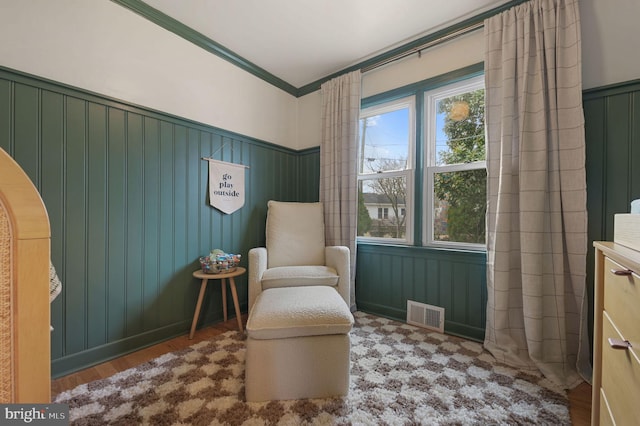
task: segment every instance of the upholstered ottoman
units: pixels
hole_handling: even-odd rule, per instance
[[[246,401],[251,402],[273,400],[316,398],[347,395],[349,386],[350,354],[350,333],[354,319],[342,296],[332,286],[302,286],[265,289],[257,298],[250,312],[246,327],[248,335],[247,340],[245,381]]]

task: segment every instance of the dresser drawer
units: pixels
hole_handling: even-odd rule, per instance
[[[639,348],[631,349],[615,349],[610,346],[607,338],[623,339],[617,332],[605,310],[603,317],[602,362],[603,367],[602,380],[602,391],[606,396],[606,400],[611,410],[615,423],[620,425],[635,424],[640,417],[640,402],[637,397],[640,393],[640,361],[637,356]],[[601,409],[601,419],[603,414]]]
[[[608,314],[625,339],[635,344],[636,349],[640,351],[640,278],[635,272],[628,275],[616,275],[611,271],[626,271],[626,268],[620,265],[608,258],[605,258],[604,279],[604,309]]]
[[[611,416],[611,415],[606,398],[606,396],[601,388],[600,393],[601,393],[600,406],[600,416],[599,418],[600,422],[600,426],[615,426],[615,424]]]

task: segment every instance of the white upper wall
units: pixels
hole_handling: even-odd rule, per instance
[[[106,0],[0,0],[0,65],[104,95],[294,149],[303,149],[320,146],[320,95],[318,91],[298,99],[152,23],[123,7]],[[580,0],[582,29],[583,87],[587,89],[640,78],[640,57],[637,53],[635,28],[640,19],[640,0]],[[482,61],[484,50],[482,32],[479,31],[423,52],[420,58],[416,55],[363,74],[363,97],[368,96],[432,77]]]
[[[362,97],[364,98],[410,84],[434,77],[484,61],[484,45],[483,30],[478,30],[445,43],[440,44],[423,51],[420,55],[414,54],[406,58],[367,72],[363,75],[362,84]]]
[[[587,89],[640,79],[640,55],[638,54],[636,29],[640,20],[640,0],[579,0],[582,34],[583,89]],[[439,75],[483,61],[484,51],[483,31],[476,32],[424,51],[419,58],[417,54],[364,74],[362,81],[362,96],[366,97]],[[298,107],[298,138],[301,149],[320,145],[320,96],[318,91],[301,98]]]
[[[583,88],[587,89],[640,79],[640,56],[638,46],[638,24],[640,20],[640,0],[579,0],[581,21],[583,76]]]
[[[363,98],[417,82],[478,63],[483,61],[483,40],[482,31],[476,31],[472,33],[423,51],[419,58],[416,54],[365,73],[362,77],[362,94]],[[321,139],[321,123],[320,119],[321,101],[320,91],[299,98],[298,109],[298,131],[299,149],[319,146]]]
[[[296,148],[296,132],[297,98],[236,67],[224,60],[167,31],[127,9],[110,1],[102,0],[1,0],[0,5],[0,65],[128,102],[291,148]]]

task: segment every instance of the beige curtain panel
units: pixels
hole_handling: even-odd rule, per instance
[[[351,282],[350,297],[352,311],[355,307],[355,269],[357,222],[357,142],[361,92],[361,71],[354,71],[321,84],[322,106],[321,114],[322,124],[322,136],[320,150],[320,200],[324,205],[326,245],[341,245],[349,247],[351,258]]]
[[[580,23],[577,0],[532,0],[485,20],[485,63],[488,191],[487,228],[487,273],[488,299],[485,347],[499,360],[521,368],[538,368],[548,379],[570,389],[582,381],[580,374],[590,377],[589,346],[586,334],[586,300],[585,288],[587,233],[584,124],[582,101]]]

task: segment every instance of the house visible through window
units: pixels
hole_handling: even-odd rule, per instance
[[[359,193],[358,238],[411,244],[416,240],[418,244],[476,249],[485,248],[486,174],[484,117],[484,78],[476,69],[476,77],[466,78],[459,73],[453,73],[456,82],[443,85],[444,76],[392,91],[387,98],[382,94],[364,100],[360,118],[358,180]],[[420,182],[422,199],[415,202],[414,182]],[[422,219],[414,236],[416,217]],[[414,158],[422,159],[417,168]]]
[[[359,142],[359,168],[358,172],[359,196],[358,236],[363,238],[401,240],[407,242],[412,242],[412,217],[406,214],[409,199],[406,194],[412,194],[414,166],[413,156],[415,135],[415,97],[411,96],[406,98],[374,106],[361,111]]]

